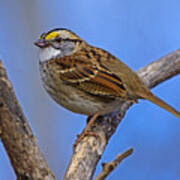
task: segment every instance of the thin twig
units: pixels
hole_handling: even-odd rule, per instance
[[[96,180],[104,180],[117,166],[118,165],[122,162],[123,158],[124,159],[133,153],[133,149],[131,148],[129,149],[123,153],[116,156],[116,157],[113,161],[106,163],[102,163],[102,168],[103,168],[101,172],[99,174],[95,179]]]

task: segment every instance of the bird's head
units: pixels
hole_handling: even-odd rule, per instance
[[[48,59],[59,57],[63,57],[69,55],[71,55],[79,50],[83,47],[84,41],[74,33],[71,31],[67,29],[61,28],[57,29],[54,29],[42,34],[39,38],[34,44],[40,48],[40,60],[43,61],[50,60]]]

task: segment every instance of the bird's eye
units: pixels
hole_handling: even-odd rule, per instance
[[[61,43],[60,44],[61,40],[60,38],[55,38],[57,39],[50,40],[49,42],[53,48],[54,47],[56,49],[60,49]]]
[[[54,40],[57,42],[61,42],[62,40],[62,38],[58,37]]]

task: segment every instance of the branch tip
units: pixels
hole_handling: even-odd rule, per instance
[[[116,157],[113,161],[106,163],[102,163],[102,168],[103,168],[101,172],[99,174],[95,179],[96,180],[103,180],[117,167],[122,161],[124,159],[129,156],[133,153],[133,148],[131,148],[122,153],[116,156]]]

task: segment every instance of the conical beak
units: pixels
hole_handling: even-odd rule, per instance
[[[33,43],[38,47],[43,48],[48,46],[48,42],[47,44],[46,40],[42,39],[39,39]]]

